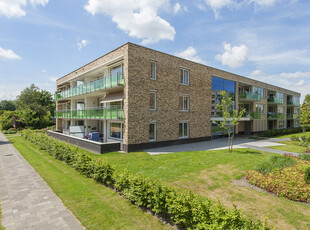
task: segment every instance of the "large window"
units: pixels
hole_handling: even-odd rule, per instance
[[[281,128],[279,129],[284,128],[284,120],[279,120],[279,124],[278,128]]]
[[[122,123],[110,123],[110,137],[112,138],[123,139],[123,128],[124,128]]]
[[[222,91],[226,91],[230,98],[231,97],[234,102],[235,100],[235,82],[233,81],[228,80],[212,76],[212,103],[211,108],[212,108],[211,112],[211,116],[216,117],[217,115],[217,117],[221,116],[221,115],[220,111],[216,109],[216,105],[221,103],[222,98],[221,93]],[[235,104],[234,107],[235,109]]]
[[[264,105],[262,104],[256,104],[256,111],[257,113],[264,114],[265,113],[264,109]]]
[[[294,114],[300,114],[300,108],[294,108]]]
[[[150,79],[152,80],[156,80],[157,76],[156,75],[156,62],[154,61],[150,61]]]
[[[120,66],[116,66],[112,68],[111,68],[110,72],[112,76],[117,75],[123,73],[123,65],[118,65]]]
[[[189,70],[185,69],[180,69],[180,84],[185,85],[189,85]]]
[[[283,114],[284,112],[284,107],[280,106],[278,108],[278,113],[279,113]]]
[[[277,97],[283,99],[284,99],[284,94],[279,92],[277,92]]]
[[[189,111],[189,96],[187,95],[180,95],[179,98],[179,111],[181,111],[185,112]]]
[[[149,109],[152,110],[156,110],[156,92],[154,91],[150,91],[149,100]]]
[[[156,141],[156,124],[155,122],[151,122],[149,125],[149,140],[152,141]]]
[[[179,123],[179,138],[187,138],[189,137],[188,130],[188,121],[182,121],[180,122]]]

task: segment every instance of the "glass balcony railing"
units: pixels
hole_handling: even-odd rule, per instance
[[[268,97],[268,103],[283,104],[284,103],[284,99],[283,98],[275,97]]]
[[[241,116],[243,117],[247,117],[253,119],[260,119],[261,118],[261,114],[257,112],[246,112]]]
[[[261,100],[261,98],[260,94],[253,93],[247,92],[245,93],[240,93],[239,96],[239,100],[253,100],[257,101]]]
[[[287,113],[287,119],[293,119],[293,114],[291,113]]]
[[[124,75],[121,73],[117,73],[117,74],[99,79],[73,88],[71,88],[67,90],[55,93],[54,98],[56,100],[60,100],[80,95],[93,92],[100,90],[122,86],[124,85]]]
[[[283,113],[269,112],[268,111],[267,118],[270,119],[284,119],[284,114]]]
[[[106,119],[117,120],[124,119],[124,112],[123,108],[115,107],[108,107],[104,108],[89,108],[81,110],[61,110],[55,111],[55,118],[59,118],[78,119]]]
[[[295,107],[300,106],[300,102],[298,101],[287,101],[287,105],[292,106],[297,106]]]

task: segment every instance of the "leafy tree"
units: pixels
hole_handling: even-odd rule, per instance
[[[300,121],[302,128],[303,132],[306,132],[306,128],[310,123],[310,104],[307,104],[306,99],[305,99],[301,107]]]
[[[235,126],[239,124],[239,122],[238,122],[244,113],[246,109],[242,109],[239,113],[238,110],[233,110],[233,103],[232,98],[227,95],[226,91],[222,91],[221,93],[222,97],[221,103],[217,104],[216,108],[221,112],[223,120],[219,121],[219,126],[228,132],[228,140],[229,152],[231,153],[233,149],[233,140],[234,136],[232,131],[234,127]]]
[[[310,94],[307,94],[305,97],[304,101],[310,108]]]
[[[18,123],[18,118],[19,119],[16,111],[4,111],[4,112],[0,117],[0,126],[1,130],[6,130],[15,127],[15,129],[18,125],[19,127],[23,126],[23,124],[19,122]]]
[[[16,109],[15,104],[14,106],[14,101],[8,100],[2,100],[0,103],[0,110],[11,111],[15,111]]]

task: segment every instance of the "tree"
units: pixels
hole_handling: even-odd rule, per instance
[[[304,103],[306,103],[310,108],[310,94],[308,94],[305,96]]]
[[[300,123],[302,127],[303,132],[306,132],[306,128],[310,123],[310,104],[307,104],[306,99],[305,99],[301,107],[300,122]]]
[[[233,132],[234,126],[238,125],[239,123],[240,118],[241,118],[245,111],[245,109],[242,109],[239,113],[238,110],[233,110],[233,106],[234,102],[233,103],[232,98],[227,95],[226,91],[222,91],[221,93],[222,97],[221,103],[217,104],[216,108],[221,112],[223,120],[219,121],[219,126],[228,132],[228,140],[229,152],[231,153],[233,149],[233,139],[234,137]]]
[[[15,104],[14,106],[14,101],[8,100],[2,100],[0,103],[0,110],[11,111],[15,111],[16,109]]]
[[[19,121],[25,123],[27,127],[37,128],[41,128],[47,126],[50,122],[54,113],[55,108],[55,104],[51,94],[47,91],[41,90],[33,84],[29,87],[25,88],[17,98],[16,103],[17,110],[19,118]]]

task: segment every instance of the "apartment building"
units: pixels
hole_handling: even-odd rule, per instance
[[[57,89],[55,94],[56,106],[56,128],[60,133],[82,139],[88,138],[100,142],[107,143],[119,141],[125,153],[152,147],[209,140],[223,135],[224,131],[219,128],[215,123],[221,120],[221,115],[215,105],[221,101],[220,91],[226,90],[233,99],[235,108],[239,109],[245,108],[246,112],[234,132],[238,134],[249,134],[274,129],[298,127],[300,108],[299,102],[300,94],[289,90],[227,72],[147,48],[131,43],[126,43],[120,47],[60,78],[56,81]]]

